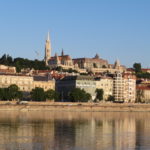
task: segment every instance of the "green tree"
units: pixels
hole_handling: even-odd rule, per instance
[[[86,93],[84,89],[76,88],[75,88],[70,92],[69,97],[69,99],[73,102],[86,102],[91,99],[91,95],[88,93]]]
[[[96,95],[96,99],[100,100],[99,101],[103,100],[103,97],[104,93],[103,89],[96,89],[95,91]]]
[[[9,86],[8,89],[8,93],[10,100],[18,99],[22,98],[22,93],[23,92],[19,91],[19,87],[17,85],[13,84]]]
[[[46,101],[46,95],[43,88],[36,87],[34,90],[33,88],[30,94],[31,94],[31,99],[34,101]]]
[[[50,100],[55,100],[56,102],[59,98],[59,93],[53,90],[54,89],[50,89],[45,92],[46,96],[46,98]]]
[[[133,69],[134,69],[136,73],[140,73],[141,71],[141,63],[134,63],[133,65]]]
[[[90,93],[85,93],[85,100],[88,101],[92,99],[92,97]]]
[[[17,85],[13,84],[14,85],[11,85],[7,88],[0,88],[0,100],[9,100],[22,99],[23,94],[21,93],[23,92],[19,91],[19,89]]]
[[[138,89],[136,93],[136,103],[143,103],[144,102],[143,98],[144,100],[144,91],[140,89]]]
[[[107,101],[109,101],[114,102],[115,98],[113,97],[115,96],[109,95],[107,99]]]

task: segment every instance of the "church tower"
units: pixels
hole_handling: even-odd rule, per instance
[[[45,46],[45,56],[44,61],[45,59],[45,64],[48,65],[48,61],[51,57],[51,44],[50,40],[49,31],[48,34]]]

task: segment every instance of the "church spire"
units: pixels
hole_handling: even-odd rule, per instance
[[[48,30],[47,41],[50,41],[50,37],[49,32]]]
[[[64,56],[64,50],[62,48],[61,56]]]
[[[48,62],[51,57],[51,45],[49,32],[48,31],[47,39],[45,45],[45,57],[44,61],[45,59],[45,64],[48,65]]]

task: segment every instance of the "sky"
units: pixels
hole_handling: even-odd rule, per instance
[[[141,63],[144,68],[150,67],[150,0],[0,0],[0,56],[7,53],[13,57],[21,57],[31,59],[43,59],[44,55],[44,50],[47,33],[49,30],[52,47],[52,56],[56,53],[60,54],[63,47],[65,54],[69,54],[73,58],[90,57],[94,57],[97,52],[101,58],[106,59],[112,64],[118,58],[122,64],[132,68],[133,62]],[[39,54],[39,56],[36,55],[36,50]]]

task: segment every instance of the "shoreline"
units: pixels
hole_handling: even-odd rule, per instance
[[[80,103],[62,102],[29,102],[26,104],[16,104],[16,101],[0,101],[0,111],[59,111],[78,112],[150,112],[150,104],[146,104],[130,103]]]

